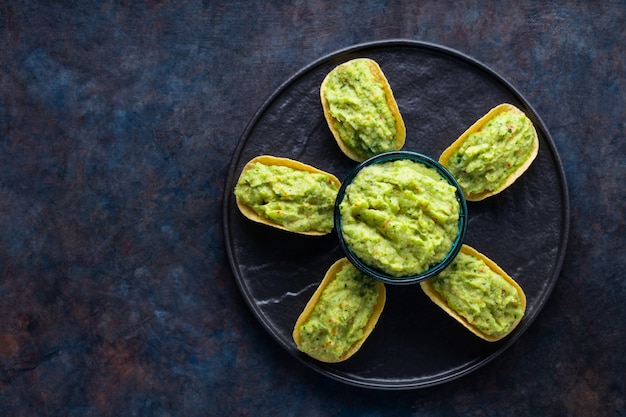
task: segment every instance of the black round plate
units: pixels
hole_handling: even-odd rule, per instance
[[[476,60],[451,49],[427,43],[403,40],[389,40],[350,47],[327,56],[307,66],[282,85],[259,110],[243,134],[231,164],[224,201],[224,229],[228,256],[236,280],[248,304],[265,329],[293,356],[320,373],[352,385],[382,389],[411,389],[442,383],[466,374],[486,364],[512,344],[531,324],[547,300],[559,275],[565,252],[569,225],[569,206],[565,175],[554,144],[541,119],[525,99],[503,78]],[[341,153],[326,124],[319,97],[319,87],[325,75],[338,64],[357,57],[368,57],[377,61],[388,79],[406,125],[407,135],[404,149],[428,155],[434,159],[467,128],[496,105],[507,102],[520,108],[532,119],[539,134],[540,147],[538,156],[527,172],[504,192],[480,202],[468,203],[468,227],[465,242],[495,261],[521,285],[527,296],[526,315],[514,332],[499,342],[490,343],[477,338],[430,301],[419,286],[387,286],[387,302],[378,324],[359,352],[345,362],[334,364],[317,362],[297,350],[291,335],[296,320],[329,267],[343,255],[334,232],[322,238],[298,235],[251,222],[239,214],[232,191],[243,166],[256,155],[267,154],[294,159],[334,174],[341,180],[357,165]]]

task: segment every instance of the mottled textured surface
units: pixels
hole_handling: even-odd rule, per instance
[[[626,171],[626,60],[626,5],[622,1],[504,2],[417,1],[413,2],[357,1],[339,2],[147,1],[5,1],[0,4],[0,333],[0,416],[189,416],[224,415],[395,416],[399,415],[492,416],[626,416],[625,296],[626,205],[622,192]],[[506,353],[476,372],[446,384],[415,391],[371,391],[344,385],[311,371],[292,358],[261,328],[242,298],[227,261],[222,226],[222,203],[230,159],[248,122],[271,93],[304,65],[326,54],[356,43],[391,38],[404,38],[439,43],[472,56],[502,74],[530,101],[548,127],[562,158],[569,185],[571,210],[570,238],[562,273],[544,310],[530,328]]]

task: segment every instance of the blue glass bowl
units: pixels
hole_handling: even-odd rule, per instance
[[[462,190],[455,179],[441,164],[427,156],[418,153],[407,151],[395,151],[377,155],[362,162],[344,179],[338,193],[334,209],[334,224],[341,248],[352,264],[363,273],[379,281],[390,284],[411,284],[418,283],[434,276],[444,269],[456,256],[464,242],[467,226],[467,205]],[[346,190],[356,176],[364,167],[401,159],[407,159],[417,162],[434,169],[450,184],[456,188],[456,197],[459,204],[458,233],[447,255],[440,261],[432,265],[425,271],[416,275],[406,276],[392,276],[365,263],[353,252],[343,236],[342,221],[340,210],[340,205],[344,198]]]

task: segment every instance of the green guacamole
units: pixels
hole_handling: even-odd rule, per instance
[[[235,194],[242,202],[253,210],[260,216],[273,221],[293,231],[311,231],[330,232],[333,227],[333,216],[334,204],[338,190],[338,186],[329,180],[325,174],[302,171],[285,166],[273,165],[265,165],[258,162],[244,172],[235,187]]]
[[[533,148],[534,134],[532,123],[525,115],[510,111],[498,114],[490,120],[478,131],[469,135],[457,150],[450,156],[447,168],[455,177],[465,193],[472,195],[496,190],[504,184],[507,178],[519,168],[530,156]]]
[[[443,271],[431,280],[434,288],[446,302],[450,308],[466,319],[470,324],[486,335],[497,336],[507,333],[515,321],[522,316],[524,312],[519,295],[515,287],[498,274],[490,269],[482,260],[470,255],[459,253],[453,262]]]
[[[337,359],[344,355],[353,344],[364,337],[364,329],[372,314],[377,303],[379,289],[375,281],[359,272],[352,264],[346,264],[336,276],[323,291],[313,311],[306,321],[300,326],[300,349],[314,357],[328,360]]]
[[[347,65],[338,66],[331,74],[325,86],[324,93],[329,105],[331,115],[340,122],[335,126],[344,143],[364,159],[384,152],[396,150],[396,121],[388,105],[383,85],[375,79],[367,63],[361,60],[356,60]]]
[[[458,233],[459,204],[456,198],[456,189],[451,185],[434,169],[410,160],[396,160],[367,166],[360,171],[348,187],[340,206],[343,237],[356,256],[368,265],[389,275],[396,277],[418,275],[444,259],[451,248]]]

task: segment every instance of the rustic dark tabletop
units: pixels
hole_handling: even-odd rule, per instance
[[[514,416],[626,416],[626,310],[626,203],[622,195],[626,168],[626,4],[622,1],[522,1],[518,2],[390,1],[47,1],[0,1],[0,416]],[[222,209],[230,163],[245,127],[265,100],[290,77],[314,60],[352,45],[388,39],[406,39],[439,44],[475,58],[506,78],[533,106],[551,134],[565,170],[570,198],[569,239],[561,273],[547,303],[533,324],[509,349],[480,369],[452,381],[417,390],[384,391],[350,386],[315,372],[290,356],[263,328],[242,297],[227,258]]]

